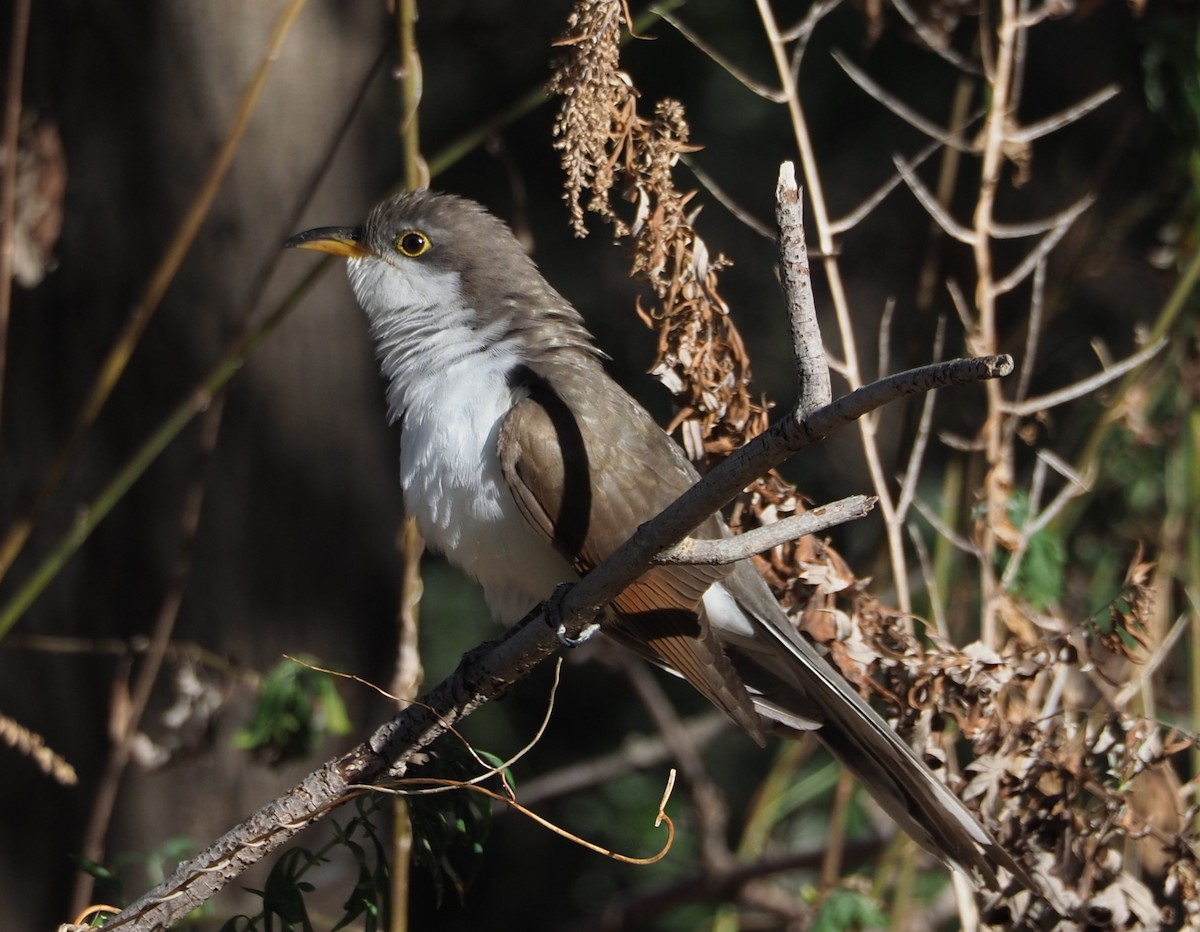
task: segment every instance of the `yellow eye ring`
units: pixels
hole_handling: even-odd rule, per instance
[[[397,252],[409,258],[414,258],[422,255],[432,246],[429,238],[419,230],[406,230],[396,237],[393,245]]]

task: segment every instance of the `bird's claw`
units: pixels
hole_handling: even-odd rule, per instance
[[[589,624],[581,630],[578,636],[572,637],[567,632],[566,626],[561,620],[560,606],[562,599],[573,585],[569,583],[559,583],[550,597],[542,606],[548,626],[554,629],[559,642],[565,647],[574,648],[579,646],[589,640],[599,629],[599,624],[595,623]]]
[[[594,622],[581,630],[580,634],[576,637],[572,637],[567,634],[565,625],[559,624],[556,629],[556,635],[560,643],[567,647],[572,648],[578,647],[588,641],[600,629],[600,625]]]

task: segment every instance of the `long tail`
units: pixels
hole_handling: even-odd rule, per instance
[[[813,729],[839,760],[849,768],[896,823],[931,853],[998,891],[997,870],[1004,869],[1036,895],[1042,896],[1042,887],[991,837],[971,812],[801,635],[796,632],[756,572],[745,563],[724,584],[744,612],[741,632],[733,631],[709,614],[763,716],[789,729]],[[753,620],[754,635],[747,640],[744,629],[746,616]]]

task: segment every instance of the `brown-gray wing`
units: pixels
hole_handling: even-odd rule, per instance
[[[566,365],[545,364],[520,370],[513,378],[527,393],[506,416],[497,441],[503,474],[521,512],[583,575],[607,558],[645,522],[671,503],[695,481],[695,471],[653,419],[591,360],[581,357]],[[758,741],[763,742],[761,722],[742,683],[716,637],[697,610],[704,593],[729,570],[711,566],[655,566],[624,590],[612,603],[614,617],[603,630],[642,655],[679,673]],[[719,537],[722,525],[714,517],[697,534]]]

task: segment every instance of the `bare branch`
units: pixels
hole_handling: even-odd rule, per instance
[[[891,371],[890,349],[895,308],[896,304],[894,297],[889,297],[885,302],[879,327],[879,333],[877,351],[878,360],[877,373],[880,378],[886,375]]]
[[[959,550],[976,558],[980,557],[980,550],[975,544],[957,533],[943,522],[940,517],[919,498],[915,498],[913,504],[916,510],[934,529],[941,536]]]
[[[1028,276],[1037,264],[1043,260],[1062,238],[1080,214],[1090,206],[1093,200],[1091,197],[1083,199],[1062,215],[1062,221],[1049,232],[1037,245],[1008,275],[990,285],[992,294],[997,295],[1003,294],[1015,287]]]
[[[1076,121],[1116,96],[1119,92],[1118,85],[1110,84],[1074,105],[1044,119],[1028,125],[1012,133],[1011,137],[1014,142],[1021,144],[1028,143],[1058,130]]]
[[[869,95],[902,120],[942,145],[967,153],[977,153],[979,149],[978,145],[949,132],[916,112],[903,102],[874,81],[839,50],[835,49],[830,54],[852,80]]]
[[[951,278],[946,281],[947,290],[963,328],[969,339],[976,327],[976,322],[971,315],[971,311],[961,287],[955,279]]]
[[[849,213],[830,222],[830,235],[838,235],[852,229],[894,190],[898,186],[902,179],[899,173],[894,173],[881,185]],[[935,153],[941,150],[942,144],[936,140],[925,145],[910,159],[905,162],[911,168],[917,168]]]
[[[793,357],[799,391],[796,411],[806,414],[829,403],[831,396],[830,378],[815,309],[802,213],[802,197],[796,181],[794,163],[784,162],[780,168],[776,192],[777,208],[776,217],[779,231],[780,274],[787,304],[792,339]]]
[[[1064,477],[1069,483],[1049,505],[1027,524],[1028,531],[1031,536],[1045,529],[1071,500],[1090,491],[1095,478],[1094,469],[1080,474],[1055,454],[1048,450],[1038,450],[1038,463],[1044,463]]]
[[[891,0],[892,4],[911,28],[930,50],[961,71],[974,75],[981,75],[981,69],[976,63],[959,55],[944,39],[930,28],[926,19],[910,6],[906,0]]]
[[[654,7],[653,12],[670,25],[686,40],[749,91],[773,103],[779,104],[787,102],[783,91],[769,87],[755,80],[727,58],[715,50],[680,20],[663,7]]]
[[[1186,612],[1177,618],[1166,635],[1146,660],[1133,666],[1131,679],[1120,688],[1112,699],[1113,704],[1119,708],[1124,707],[1145,684],[1150,681],[1164,660],[1171,656],[1172,651],[1182,634],[1191,625],[1191,617]],[[1198,608],[1189,590],[1189,598],[1192,602],[1193,613]]]
[[[780,38],[785,42],[796,42],[801,46],[805,45],[820,21],[840,5],[843,0],[820,0],[811,6],[801,21],[791,28],[780,32]]]
[[[1018,224],[1006,224],[990,221],[987,226],[988,235],[996,239],[1016,239],[1039,235],[1071,223],[1094,203],[1094,196],[1088,195],[1056,214],[1049,217]]]
[[[1027,416],[1077,399],[1087,395],[1147,362],[1163,349],[1168,342],[1166,338],[1162,338],[1110,367],[1092,376],[1053,392],[1027,399],[1019,403],[1013,402],[1002,403],[1001,408],[1005,413],[1021,416]]]
[[[1044,307],[1046,268],[1046,260],[1044,256],[1036,265],[1034,271],[1030,304],[1030,310],[1025,347],[1016,389],[1014,397],[1018,403],[1027,397],[1034,369],[1041,332]]]
[[[1000,591],[1007,591],[1015,581],[1031,540],[1048,526],[1069,502],[1090,490],[1092,477],[1079,475],[1064,462],[1049,451],[1039,450],[1029,497],[1029,516],[1020,530],[1018,539],[999,583]],[[1067,479],[1068,483],[1043,511],[1039,511],[1041,494],[1045,483],[1045,472],[1047,467],[1052,468]]]
[[[697,164],[696,160],[685,154],[680,154],[680,160],[693,174],[705,189],[712,195],[713,199],[719,203],[750,230],[773,243],[776,241],[776,233],[733,199],[714,179]]]
[[[734,563],[798,539],[866,516],[872,511],[877,500],[875,496],[855,495],[742,533],[730,538],[718,539],[685,538],[678,544],[655,557],[655,564],[704,564],[721,565]]]
[[[946,637],[948,630],[943,602],[928,550],[923,539],[912,522],[906,524],[910,541],[916,554],[932,612],[932,620],[934,628],[940,636]]]
[[[936,393],[931,391],[923,399],[921,413],[916,434],[911,448],[895,510],[896,520],[903,522],[906,518],[915,496],[924,456],[931,431],[932,419]],[[944,316],[940,316],[937,325],[932,356],[935,360],[940,359],[944,346],[946,323]]]
[[[897,156],[893,156],[893,161],[900,176],[930,216],[947,235],[967,245],[975,245],[977,233],[954,220],[938,201],[936,197],[912,171],[906,162]]]

